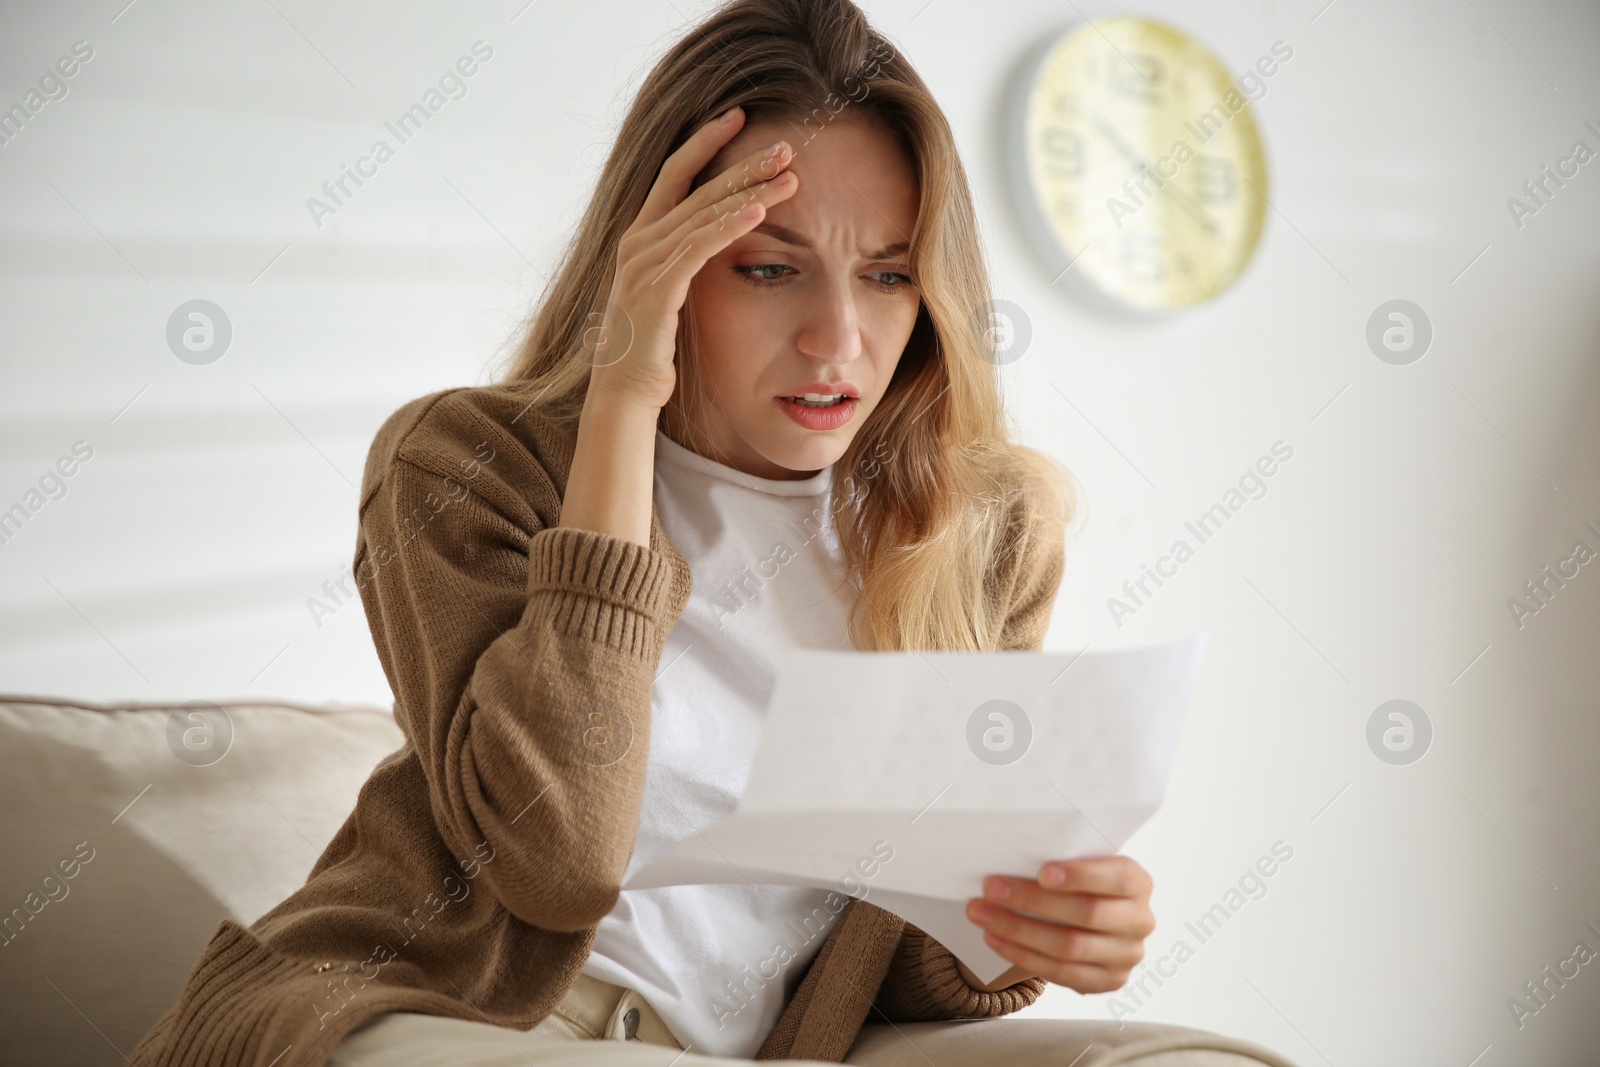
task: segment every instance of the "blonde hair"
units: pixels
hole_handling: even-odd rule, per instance
[[[840,116],[877,123],[904,148],[918,177],[921,199],[909,264],[922,299],[918,318],[885,394],[838,462],[831,501],[848,581],[856,592],[848,632],[857,649],[987,651],[1000,648],[1005,613],[1000,576],[1014,573],[1021,545],[1059,544],[1079,500],[1071,474],[1050,456],[1011,441],[994,364],[988,272],[970,191],[948,122],[920,76],[849,0],[734,0],[715,10],[671,48],[645,79],[617,134],[594,194],[544,292],[501,383],[525,385],[543,415],[575,431],[590,377],[591,330],[604,314],[621,235],[637,216],[666,158],[705,122],[739,104],[751,121],[787,121],[796,153]],[[704,396],[696,374],[692,299],[683,308],[677,340],[680,391]],[[674,400],[662,413],[662,432],[690,449],[694,432]]]

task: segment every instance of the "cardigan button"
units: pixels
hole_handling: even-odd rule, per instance
[[[635,1040],[638,1030],[640,1018],[640,1011],[636,1008],[630,1008],[623,1017],[625,1040]]]
[[[325,961],[315,965],[314,972],[319,974],[329,969],[333,966],[333,962]]]

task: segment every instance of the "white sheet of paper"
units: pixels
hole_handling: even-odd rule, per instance
[[[944,945],[986,984],[1012,965],[983,942],[982,929],[966,918],[965,905],[993,872],[1033,878],[1045,861],[1114,854],[1161,803],[1204,650],[1205,633],[1141,648],[1079,653],[1012,651],[989,653],[788,650],[780,656],[778,676],[744,793],[734,813],[678,844],[627,879],[623,888],[734,882],[810,886],[864,899],[911,922]]]

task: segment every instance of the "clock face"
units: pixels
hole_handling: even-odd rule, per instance
[[[1020,134],[1024,201],[1031,209],[1036,236],[1066,276],[1079,275],[1077,285],[1121,309],[1155,314],[1193,305],[1216,295],[1237,280],[1257,245],[1270,193],[1260,140],[1248,102],[1229,72],[1200,44],[1174,27],[1136,16],[1115,16],[1075,27],[1045,51],[1024,88],[1014,134]]]

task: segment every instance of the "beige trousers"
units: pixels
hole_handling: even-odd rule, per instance
[[[546,1065],[590,1065],[600,1067],[705,1067],[757,1061],[701,1055],[684,1051],[655,1010],[638,992],[581,973],[559,1006],[530,1031],[416,1012],[386,1012],[357,1027],[340,1042],[327,1061],[330,1067],[542,1067]],[[811,1059],[766,1062],[820,1064]]]

